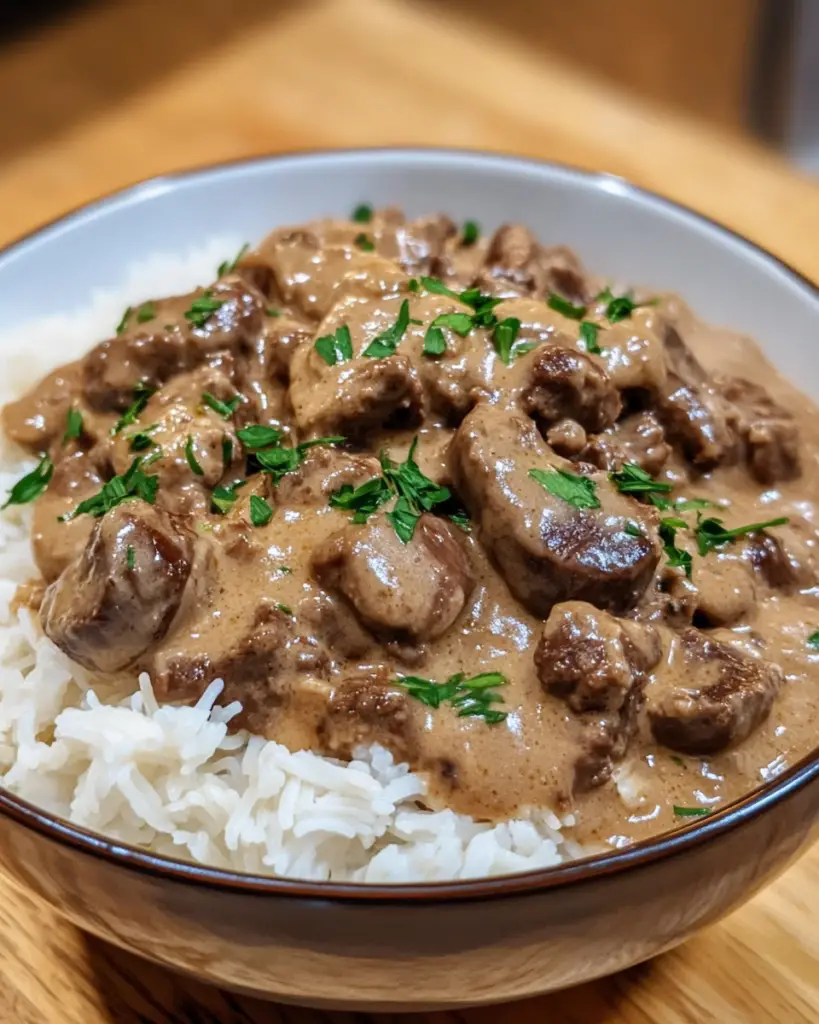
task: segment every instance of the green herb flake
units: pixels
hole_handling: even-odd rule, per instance
[[[120,320],[115,329],[116,335],[119,336],[126,330],[133,311],[133,307],[128,306],[125,310]]]
[[[132,545],[128,545],[126,553],[126,564],[128,569],[133,571],[135,567],[135,549]]]
[[[71,440],[79,439],[82,435],[83,429],[83,418],[80,410],[73,406],[68,410],[65,431],[61,442],[65,445]]]
[[[477,222],[473,220],[467,220],[463,225],[461,239],[461,244],[466,247],[471,247],[476,243],[480,236],[480,228]]]
[[[97,518],[101,517],[123,502],[134,500],[143,500],[150,504],[155,504],[159,481],[158,476],[146,474],[143,470],[144,463],[142,457],[136,457],[125,473],[114,477],[103,485],[97,494],[81,502],[72,512],[60,517],[60,521],[65,522],[83,514],[87,514]]]
[[[420,290],[420,285],[418,279],[412,277],[408,282],[407,286],[410,293],[417,294]]]
[[[185,446],[185,458],[191,470],[196,476],[204,476],[204,471],[196,458],[194,450],[194,443],[193,436],[189,434]]]
[[[522,343],[516,341],[522,323],[518,318],[508,317],[495,326],[493,334],[493,343],[496,350],[503,363],[508,366],[512,363],[517,356],[536,347],[536,343]]]
[[[552,494],[579,509],[596,509],[602,507],[596,492],[596,483],[590,478],[561,470],[549,470],[531,469],[528,475]]]
[[[448,515],[448,517],[452,523],[466,533],[471,533],[472,529],[472,524],[466,511],[464,510],[458,510]]]
[[[405,299],[402,303],[395,323],[389,328],[377,335],[363,351],[362,356],[369,358],[384,358],[395,354],[396,349],[404,334],[409,323],[409,301]]]
[[[645,538],[645,534],[638,524],[632,521],[630,521],[625,524],[624,531],[627,535],[637,538]]]
[[[268,317],[275,318],[281,317],[283,315],[281,310],[277,308],[272,306],[267,306],[265,312]]]
[[[706,508],[715,507],[714,503],[706,499],[696,499],[681,500],[675,501],[673,505],[674,510],[680,512],[695,510],[701,510]]]
[[[450,677],[443,683],[439,684],[431,680],[415,676],[400,676],[395,680],[413,697],[430,708],[437,709],[446,703],[456,711],[459,717],[480,717],[489,725],[498,724],[506,719],[509,714],[491,706],[503,702],[503,698],[493,690],[508,684],[505,676],[497,672],[487,672],[468,678],[461,672]]]
[[[189,309],[185,311],[184,316],[194,328],[203,329],[212,316],[224,305],[224,300],[214,299],[212,291],[208,289],[193,300]]]
[[[281,441],[282,433],[280,429],[264,425],[250,425],[237,430],[237,436],[244,446],[251,450],[277,445]]]
[[[576,305],[563,297],[551,291],[546,303],[550,308],[560,313],[567,318],[580,321],[585,317],[587,310],[586,306],[582,305]]]
[[[353,523],[363,523],[382,505],[391,499],[393,492],[389,484],[381,477],[375,477],[356,488],[349,484],[344,484],[336,491],[330,494],[329,503],[331,507],[354,513],[352,519]]]
[[[819,650],[819,630],[817,630],[808,637],[807,641],[807,645],[816,650]]]
[[[667,560],[668,568],[682,568],[689,579],[692,575],[692,555],[687,551],[678,547],[676,543],[676,533],[678,529],[686,529],[687,525],[684,520],[674,517],[665,517],[660,520],[659,533]]]
[[[279,572],[285,575],[292,574],[292,569],[288,566],[283,565],[278,568]]]
[[[223,467],[224,466],[226,470],[232,462],[233,454],[233,441],[231,437],[227,435],[224,435],[221,442]]]
[[[676,755],[670,755],[670,760],[675,764],[680,767],[685,767],[685,763],[683,758]]]
[[[601,348],[598,342],[598,338],[600,326],[590,321],[584,321],[580,324],[579,335],[585,346],[587,352],[592,354],[603,355],[606,349]]]
[[[292,609],[287,605],[278,601],[275,606],[275,609],[281,612],[286,615],[291,616],[293,615]]]
[[[156,389],[144,383],[140,383],[135,386],[134,391],[134,401],[117,421],[112,429],[111,434],[116,435],[127,426],[133,425],[141,414]]]
[[[702,817],[710,815],[712,812],[710,809],[701,807],[685,807],[674,805],[673,808],[673,812],[675,816],[683,818],[690,817]]]
[[[256,451],[254,456],[262,470],[272,476],[273,482],[277,484],[283,476],[297,469],[304,460],[307,452],[310,448],[318,446],[333,445],[344,442],[346,438],[342,436],[329,436],[315,439],[301,443],[292,448],[277,446],[263,449]]]
[[[136,314],[136,320],[138,324],[144,324],[156,318],[156,307],[153,301],[147,301],[138,307]]]
[[[149,434],[158,429],[159,424],[153,424],[142,430],[127,436],[129,440],[129,447],[132,452],[139,452],[144,451],[157,446]]]
[[[237,490],[247,482],[245,481],[240,481],[229,486],[220,486],[215,488],[211,495],[211,503],[213,508],[220,513],[224,515],[230,511],[238,498]]]
[[[348,325],[341,325],[333,334],[320,337],[314,342],[314,348],[322,359],[330,366],[353,358],[353,349],[350,331]]]
[[[411,507],[417,511],[430,511],[435,507],[451,499],[451,491],[446,487],[435,483],[421,471],[415,460],[415,453],[418,443],[417,436],[413,441],[404,462],[396,466],[382,453],[381,459],[383,475],[399,495],[407,499]]]
[[[443,295],[455,299],[460,299],[460,294],[447,287],[442,280],[433,277],[425,276],[420,276],[420,282],[424,289],[430,293]]]
[[[245,243],[241,247],[235,257],[231,260],[227,260],[222,262],[217,269],[217,277],[221,278],[235,271],[239,263],[250,248],[249,243]]]
[[[610,288],[607,288],[596,296],[595,301],[605,303],[605,309],[604,314],[609,323],[614,324],[630,317],[636,309],[655,304],[659,300],[653,299],[643,303],[636,302],[631,294],[620,296],[614,296]]]
[[[354,244],[361,250],[365,252],[371,252],[375,251],[376,246],[370,238],[363,232],[358,234],[354,240]]]
[[[695,530],[695,534],[700,555],[705,555],[712,550],[736,539],[768,529],[786,525],[790,520],[786,517],[781,517],[767,521],[734,528],[725,529],[722,519],[715,518],[703,519],[698,515],[698,522]]]
[[[12,505],[21,505],[29,503],[37,499],[46,489],[52,477],[55,465],[49,456],[44,456],[36,468],[15,483],[9,492],[6,500],[0,509],[3,510]]]
[[[222,401],[208,391],[204,391],[201,396],[203,404],[207,406],[223,418],[227,420],[233,415],[240,404],[242,400],[242,396],[238,394],[227,402]]]
[[[459,312],[441,314],[434,319],[431,324],[431,328],[442,327],[446,327],[463,338],[471,331],[473,324],[471,315]]]
[[[268,524],[272,518],[273,514],[273,508],[264,498],[253,494],[250,498],[250,518],[251,522],[254,527],[262,527]]]
[[[609,477],[621,493],[636,495],[666,494],[672,492],[672,484],[657,481],[646,471],[636,464],[632,463],[624,463],[619,471],[610,473]]]
[[[357,223],[368,223],[372,220],[374,211],[372,206],[367,203],[361,203],[354,208],[351,216],[351,220]]]
[[[405,544],[410,542],[413,538],[416,526],[420,518],[420,514],[414,510],[409,500],[402,495],[397,501],[392,511],[386,513],[387,518],[392,524],[400,540]]]
[[[423,354],[430,357],[436,357],[441,355],[445,352],[447,347],[445,335],[439,326],[430,326],[425,334],[423,348]]]

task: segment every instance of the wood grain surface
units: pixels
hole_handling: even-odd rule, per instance
[[[395,0],[340,0],[298,5],[270,0],[176,0],[166,26],[156,0],[128,0],[96,9],[21,45],[0,63],[4,131],[0,135],[0,243],[78,204],[147,175],[199,163],[296,148],[418,143],[502,150],[550,158],[622,174],[709,214],[768,247],[814,279],[819,279],[819,188],[743,138],[709,130],[667,110],[640,103],[480,22],[457,16],[445,5],[399,3]],[[544,1024],[768,1024],[817,1024],[819,1015],[819,850],[815,850],[745,908],[673,953],[601,983],[507,1007],[423,1016],[429,1022]],[[88,938],[4,882],[0,887],[0,1021],[36,1024],[308,1022],[388,1021],[393,1017],[298,1010],[233,996],[179,977]]]

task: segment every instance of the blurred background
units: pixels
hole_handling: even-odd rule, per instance
[[[620,173],[682,199],[731,224],[753,201],[747,189],[762,189],[782,167],[803,180],[819,169],[819,2],[811,0],[341,0],[31,0],[0,5],[0,158],[0,214],[4,239],[89,198],[147,175],[204,162],[286,149],[407,142],[510,150]],[[736,194],[736,161],[753,161],[753,184]]]

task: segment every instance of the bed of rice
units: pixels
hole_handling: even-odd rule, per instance
[[[29,510],[13,507],[0,515],[0,780],[7,789],[56,814],[88,828],[162,854],[245,871],[316,880],[341,879],[368,882],[402,882],[487,876],[523,871],[559,863],[585,852],[561,830],[574,822],[543,809],[498,825],[481,823],[448,810],[424,810],[425,782],[380,747],[362,748],[350,764],[306,752],[291,752],[273,741],[227,731],[239,705],[219,706],[220,681],[212,683],[195,707],[157,705],[147,674],[124,683],[94,678],[64,656],[41,632],[35,615],[10,610],[17,584],[37,576],[29,544]],[[68,316],[43,319],[0,335],[0,402],[6,401],[56,365],[85,353],[97,339],[108,336],[126,304],[187,289],[210,279],[218,262],[238,247],[235,239],[223,239],[183,256],[150,258],[133,268],[121,288],[94,295],[88,305]],[[0,495],[35,463],[4,441],[0,454]]]

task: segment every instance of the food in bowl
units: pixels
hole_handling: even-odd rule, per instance
[[[469,877],[526,870],[631,843],[700,818],[769,779],[813,749],[817,689],[809,674],[818,653],[813,486],[801,467],[817,447],[814,406],[774,373],[751,340],[701,324],[679,299],[593,278],[567,248],[542,246],[523,225],[505,225],[489,236],[440,214],[414,219],[362,204],[350,218],[281,229],[223,262],[208,286],[171,298],[135,297],[106,338],[75,362],[57,368],[2,412],[6,436],[37,459],[24,472],[9,459],[2,571],[11,594],[0,696],[4,785],[50,810],[119,839],[215,865],[295,877],[378,882]],[[105,328],[89,324],[89,346]]]

